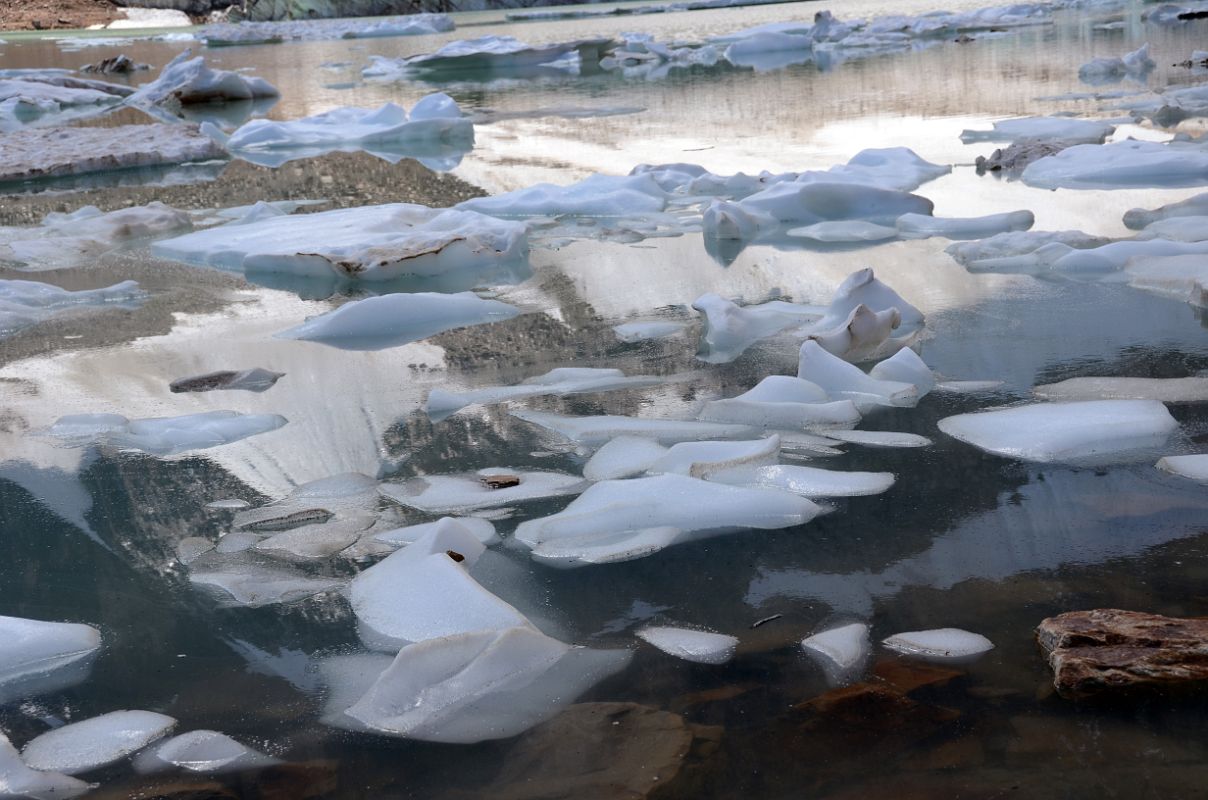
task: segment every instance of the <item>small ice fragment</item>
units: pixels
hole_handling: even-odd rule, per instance
[[[663,379],[651,376],[626,376],[622,371],[614,369],[580,368],[556,368],[544,374],[526,379],[517,385],[489,387],[458,393],[437,389],[431,390],[425,404],[425,410],[434,420],[443,419],[468,406],[478,404],[487,405],[506,401],[546,395],[562,396],[571,394],[592,393],[650,386],[661,383]]]
[[[868,624],[856,622],[830,629],[813,635],[802,640],[801,645],[808,655],[820,665],[832,683],[840,683],[850,679],[856,671],[862,667],[870,652],[869,629]]]
[[[262,767],[282,762],[250,748],[219,732],[210,730],[195,730],[168,739],[137,754],[133,760],[133,768],[140,774],[151,774],[177,767],[194,773],[215,774]]]
[[[169,733],[176,724],[175,718],[149,711],[127,711],[112,712],[58,728],[42,734],[29,742],[22,751],[22,758],[31,768],[73,775],[117,762]]]
[[[876,364],[869,370],[870,377],[883,381],[896,381],[915,385],[921,398],[934,389],[936,382],[933,372],[914,351],[908,348],[902,348],[891,357]]]
[[[1034,187],[1049,189],[1173,188],[1202,185],[1208,172],[1208,154],[1199,143],[1174,141],[1166,143],[1126,140],[1102,145],[1077,145],[1032,163],[1021,173],[1023,182]]]
[[[931,630],[900,633],[885,639],[882,643],[887,648],[906,655],[938,660],[952,659],[956,660],[974,657],[993,649],[994,645],[985,636],[954,628],[944,628]]]
[[[732,658],[739,642],[737,637],[679,627],[651,626],[639,630],[636,635],[648,643],[668,654],[684,660],[706,664],[724,664]]]
[[[279,97],[278,91],[263,79],[243,76],[236,72],[210,69],[206,66],[202,57],[190,58],[191,51],[186,49],[164,67],[154,81],[142,85],[127,99],[128,103],[141,106],[150,105],[207,103],[251,100]]]
[[[877,312],[861,304],[855,307],[844,321],[831,330],[814,330],[808,338],[818,343],[824,349],[848,362],[857,363],[875,358],[887,344],[893,332],[901,323],[901,315],[896,307]]]
[[[236,498],[226,498],[215,501],[206,504],[205,508],[218,509],[242,509],[247,508],[251,505],[247,501]]]
[[[1202,454],[1195,455],[1169,456],[1161,458],[1156,465],[1158,469],[1202,483],[1208,483],[1208,455]]]
[[[602,446],[584,466],[584,477],[592,482],[633,477],[646,471],[669,450],[649,438],[634,436],[618,436]]]
[[[701,359],[710,363],[726,363],[735,359],[755,342],[772,336],[791,327],[817,318],[822,310],[815,307],[798,305],[781,301],[773,301],[757,305],[743,307],[709,292],[693,301],[692,307],[705,315],[701,339]]]
[[[782,490],[810,498],[859,496],[880,494],[890,489],[896,480],[892,473],[861,472],[830,470],[798,465],[771,465],[756,468],[751,485]]]
[[[272,414],[242,414],[232,411],[214,411],[180,416],[129,420],[119,415],[107,414],[83,414],[62,417],[44,431],[43,435],[62,440],[66,446],[79,447],[97,443],[124,449],[138,450],[160,456],[170,456],[193,450],[210,448],[278,429],[288,422],[283,416]]]
[[[829,437],[845,442],[877,447],[902,448],[925,447],[933,443],[926,437],[916,434],[901,432],[854,430],[827,431]]]
[[[189,576],[190,582],[214,594],[222,606],[262,607],[271,604],[296,602],[320,594],[342,588],[348,580],[344,578],[313,578],[299,571],[278,567],[266,567],[250,563],[219,564],[211,566],[208,562],[204,569],[195,569]]]
[[[935,391],[954,394],[973,394],[997,391],[1004,386],[1004,381],[998,380],[961,380],[959,381],[940,381],[936,383]]]

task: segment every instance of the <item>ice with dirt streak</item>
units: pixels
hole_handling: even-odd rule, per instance
[[[246,746],[226,735],[212,730],[196,730],[178,735],[153,745],[137,754],[132,762],[135,771],[141,774],[154,774],[175,769],[181,769],[187,772],[205,774],[216,774],[260,768],[282,763],[279,759],[273,758]]]

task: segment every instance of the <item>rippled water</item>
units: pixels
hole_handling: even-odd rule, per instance
[[[726,366],[697,361],[695,335],[638,344],[618,343],[610,326],[635,317],[691,321],[686,305],[705,291],[754,303],[775,296],[824,305],[845,275],[866,265],[928,315],[920,353],[933,370],[953,378],[1005,380],[997,395],[928,395],[916,409],[880,411],[861,427],[922,433],[936,442],[923,450],[850,447],[825,467],[895,472],[899,482],[882,496],[834,501],[835,511],[795,530],[755,531],[678,546],[641,561],[565,572],[542,567],[507,545],[487,553],[475,576],[564,642],[634,648],[633,631],[646,620],[674,620],[739,636],[739,656],[724,668],[689,664],[641,646],[627,670],[593,688],[584,700],[629,701],[675,712],[702,728],[687,767],[657,797],[1199,797],[1205,775],[1204,706],[1196,697],[1121,708],[1080,708],[1054,696],[1032,630],[1046,615],[1099,606],[1203,617],[1208,498],[1199,485],[1154,470],[1155,455],[1094,467],[1029,464],[985,454],[936,431],[938,418],[1030,397],[1031,386],[1081,375],[1180,377],[1208,370],[1208,339],[1201,310],[1121,285],[968,273],[933,239],[834,252],[749,247],[725,268],[706,253],[699,234],[625,244],[583,240],[532,252],[532,275],[494,294],[532,313],[378,352],[354,353],[270,336],[342,300],[295,286],[262,287],[232,275],[157,261],[140,248],[32,277],[77,289],[136,278],[152,296],[139,310],[53,320],[0,343],[0,614],[93,623],[107,645],[86,684],[0,710],[0,725],[19,741],[44,729],[43,717],[80,719],[117,708],[149,708],[180,718],[183,729],[215,728],[317,772],[279,797],[499,797],[624,796],[539,789],[502,778],[525,739],[466,746],[426,744],[338,732],[317,722],[322,692],[310,658],[356,649],[355,619],[339,597],[264,609],[220,609],[190,586],[173,553],[179,539],[223,531],[230,513],[203,508],[215,498],[276,499],[298,484],[350,470],[401,477],[499,466],[580,471],[585,457],[556,449],[503,406],[473,409],[435,424],[421,411],[426,391],[507,384],[558,366],[612,366],[637,374],[694,373],[688,383],[520,404],[572,414],[688,415],[700,399],[743,392],[765,375],[794,373],[798,341],[773,337]],[[441,86],[479,120],[476,147],[448,176],[356,155],[330,156],[267,170],[233,162],[212,182],[164,189],[128,186],[0,198],[5,224],[91,203],[110,208],[159,198],[181,207],[209,207],[288,197],[324,197],[337,206],[415,199],[432,204],[657,162],[694,161],[720,173],[826,168],[867,147],[907,146],[954,172],[920,188],[941,215],[968,216],[1031,208],[1037,228],[1124,236],[1123,211],[1180,200],[1196,190],[1045,191],[975,173],[971,161],[994,146],[960,144],[959,131],[1005,116],[1070,112],[1116,116],[1094,102],[1039,99],[1083,90],[1076,69],[1094,56],[1121,54],[1148,39],[1158,64],[1149,85],[1190,82],[1188,71],[1169,66],[1202,45],[1206,22],[1170,30],[1142,25],[1135,4],[1112,11],[1063,11],[1056,25],[840,65],[829,72],[805,65],[768,72],[692,68],[653,82],[606,75],[546,82]],[[268,115],[283,120],[347,105],[411,104],[433,86],[360,81],[368,56],[424,53],[452,39],[503,32],[536,43],[635,30],[690,40],[770,21],[811,18],[819,3],[792,4],[611,19],[503,24],[499,13],[462,14],[457,32],[440,36],[241,47],[204,51],[211,66],[253,69],[283,93]],[[875,641],[899,631],[954,626],[985,634],[997,648],[950,679],[912,692],[915,706],[837,718],[799,707],[828,688],[796,643],[831,619],[867,619]],[[115,412],[134,418],[217,409],[284,414],[290,425],[275,432],[177,459],[33,445],[25,433],[68,413]],[[120,52],[159,66],[184,45],[151,41],[65,53],[54,41],[5,36],[0,67],[74,66]],[[287,374],[266,394],[168,395],[168,381],[209,370],[256,365]],[[1172,405],[1182,431],[1163,452],[1197,452],[1208,432],[1208,411]],[[927,11],[931,3],[853,2],[835,10],[841,18]],[[118,796],[133,796],[141,781],[118,766],[96,776]],[[498,524],[505,536],[516,522],[558,510],[565,502],[544,502]],[[235,796],[271,796],[250,776]],[[134,110],[87,123],[140,122]],[[1123,18],[1121,30],[1094,30],[1095,21]],[[1127,124],[1116,135],[1149,133]],[[0,278],[31,277],[0,267]],[[882,673],[899,663],[882,654]]]

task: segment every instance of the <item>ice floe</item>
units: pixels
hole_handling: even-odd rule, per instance
[[[799,305],[783,301],[771,301],[757,305],[742,307],[713,293],[708,293],[696,299],[691,307],[704,315],[699,358],[709,363],[725,363],[732,361],[756,342],[808,321],[813,322],[825,314],[826,308]]]
[[[88,625],[36,620],[0,615],[0,633],[6,645],[0,650],[0,703],[67,687],[85,680],[101,645],[100,631]]]
[[[118,247],[191,229],[193,224],[190,215],[156,201],[143,206],[133,206],[104,213],[94,206],[85,206],[69,213],[49,212],[38,227],[16,227],[0,228],[0,260],[13,264],[23,271],[38,271],[78,265]]]
[[[1110,377],[1076,377],[1056,383],[1036,386],[1032,392],[1040,399],[1054,401],[1124,399],[1142,399],[1155,400],[1167,403],[1189,403],[1208,402],[1208,377],[1160,378]]]
[[[379,489],[383,495],[405,506],[432,514],[459,513],[504,506],[517,503],[575,494],[584,488],[585,482],[577,476],[556,472],[511,470],[503,468],[490,468],[466,475],[428,475],[412,478],[402,483],[382,483]]]
[[[109,307],[134,308],[147,297],[135,281],[127,281],[98,289],[71,291],[46,283],[22,280],[0,280],[0,338],[11,335],[54,316],[72,309]]]
[[[608,441],[596,451],[584,466],[584,477],[591,481],[613,480],[637,476],[647,471],[669,451],[652,439],[639,436],[622,435]]]
[[[136,450],[162,456],[166,456],[218,446],[275,430],[287,424],[285,417],[274,414],[243,414],[232,411],[214,411],[171,417],[148,418],[131,420],[117,414],[84,414],[63,416],[39,434],[59,440],[67,447],[80,447],[98,444],[126,450]]]
[[[175,380],[168,385],[172,393],[189,393],[221,390],[263,392],[273,387],[284,374],[270,371],[262,368],[254,368],[240,371],[228,370],[217,371]]]
[[[842,442],[878,447],[897,448],[911,448],[928,446],[932,443],[930,439],[917,434],[901,432],[857,430],[836,430],[827,432],[827,436]]]
[[[1208,307],[1208,262],[1202,254],[1143,257],[1131,259],[1125,267],[1130,286],[1157,294],[1182,300],[1198,307]]]
[[[815,331],[806,338],[815,342],[828,352],[852,363],[857,363],[874,359],[884,355],[884,350],[894,331],[901,323],[901,315],[896,307],[877,312],[861,304],[855,307],[846,319],[833,329]]]
[[[943,628],[934,630],[903,632],[884,639],[882,643],[885,647],[905,655],[934,660],[960,660],[976,657],[994,648],[992,642],[982,635],[954,628]]]
[[[988,131],[969,129],[963,131],[960,138],[963,143],[982,142],[1012,142],[1023,139],[1062,140],[1078,143],[1103,143],[1115,130],[1115,124],[1093,120],[1051,116],[1019,118],[996,121]]]
[[[341,39],[356,39],[420,35],[448,32],[454,30],[455,24],[448,15],[437,13],[418,13],[367,20],[357,17],[326,19],[306,19],[271,21],[242,21],[236,24],[216,24],[207,26],[195,35],[209,47],[262,44],[292,41],[315,41]]]
[[[279,97],[279,91],[262,79],[230,71],[212,69],[206,66],[204,58],[200,56],[191,59],[191,51],[186,49],[165,66],[155,80],[142,85],[127,99],[128,103],[141,106],[188,105],[237,101],[247,101]]]
[[[918,390],[920,399],[936,387],[936,379],[934,373],[912,349],[902,348],[889,358],[875,364],[869,371],[869,376],[882,381],[892,381],[913,384]]]
[[[1195,455],[1165,456],[1157,462],[1156,467],[1161,470],[1202,483],[1208,483],[1208,455],[1202,454]]]
[[[1199,143],[1174,141],[1167,143],[1127,140],[1101,145],[1077,145],[1032,163],[1022,172],[1022,180],[1029,185],[1041,188],[1100,189],[1131,187],[1187,187],[1208,183],[1208,151]]]
[[[664,322],[653,321],[649,322],[631,322],[614,326],[613,330],[619,341],[628,343],[666,338],[682,334],[687,326],[687,323],[677,322]]]
[[[1082,65],[1079,70],[1079,79],[1084,83],[1091,85],[1100,85],[1121,81],[1125,76],[1143,80],[1156,66],[1149,54],[1149,46],[1147,42],[1136,50],[1119,57],[1100,57]]]
[[[730,423],[766,429],[793,430],[831,429],[854,426],[860,419],[860,413],[850,400],[831,401],[828,393],[815,383],[787,376],[768,376],[752,389],[733,398],[705,402],[697,417],[704,421]]]
[[[551,184],[539,184],[504,194],[468,200],[459,204],[457,208],[505,218],[548,217],[623,217],[664,211],[668,195],[650,175],[614,176],[596,174],[568,186],[558,186]]]
[[[118,105],[129,90],[119,85],[36,73],[20,74],[10,77],[0,76],[0,131],[9,132],[31,124],[60,124],[105,113]]]
[[[1160,446],[1178,428],[1178,424],[1162,403],[1155,400],[1097,400],[1089,401],[1033,404],[948,417],[939,421],[940,431],[988,452],[1007,457],[1040,462],[1079,460],[1142,448]]]
[[[4,733],[0,731],[0,794],[6,797],[19,798],[34,798],[38,800],[57,800],[77,797],[91,790],[93,785],[59,772],[46,771],[31,768],[22,761],[19,753]]]
[[[112,712],[57,728],[40,735],[25,745],[21,755],[26,764],[35,769],[60,772],[70,775],[82,773],[117,762],[168,734],[178,722],[173,718],[156,712],[127,710]]]
[[[636,436],[650,439],[665,444],[723,438],[733,438],[753,433],[751,426],[680,420],[652,419],[609,415],[576,417],[524,409],[513,409],[511,415],[547,430],[573,443],[589,447],[597,447],[614,438],[621,436]]]
[[[1153,210],[1137,208],[1131,209],[1124,214],[1123,221],[1128,228],[1136,230],[1145,229],[1157,222],[1174,218],[1208,216],[1208,193],[1201,193],[1186,199],[1165,205]]]
[[[244,745],[224,734],[211,730],[195,730],[176,736],[154,745],[137,754],[132,761],[135,770],[141,774],[152,774],[177,768],[196,773],[215,774],[259,768],[281,763],[278,759],[270,757]]]
[[[1025,273],[1047,271],[1055,261],[1074,250],[1097,248],[1110,243],[1110,239],[1077,231],[1029,231],[1001,233],[982,240],[954,243],[944,250],[956,261],[972,272],[1018,272]]]
[[[751,475],[741,482],[745,485],[780,490],[809,498],[847,497],[876,495],[887,491],[895,482],[895,475],[885,472],[860,472],[823,469],[798,465],[771,465],[756,468]]]
[[[367,298],[346,303],[334,311],[310,319],[300,325],[278,334],[279,338],[313,341],[346,350],[376,350],[420,340],[448,330],[510,319],[520,314],[519,309],[500,301],[481,298],[471,292],[452,294],[426,293],[393,294]]]
[[[864,623],[854,622],[817,633],[802,640],[801,645],[808,656],[821,666],[831,683],[842,683],[854,678],[863,667],[870,653],[869,626]]]
[[[458,526],[483,544],[491,544],[499,540],[494,525],[488,520],[475,517],[443,517],[436,521],[387,530],[373,535],[375,540],[393,547],[407,546],[435,531],[438,527],[446,528],[451,524]]]
[[[435,389],[429,392],[425,405],[426,412],[435,420],[443,419],[471,405],[489,405],[517,399],[546,395],[562,395],[600,392],[656,385],[666,379],[650,376],[627,376],[620,370],[608,369],[564,367],[554,369],[544,374],[526,379],[517,385],[491,387],[458,393]]]
[[[225,606],[263,607],[269,605],[291,603],[343,588],[348,579],[335,577],[312,577],[305,573],[284,567],[270,566],[243,559],[237,553],[234,558],[214,558],[208,555],[200,557],[191,564],[189,579],[192,584],[212,594],[219,604]]]
[[[881,405],[885,406],[914,407],[920,398],[919,388],[915,384],[900,381],[876,379],[853,365],[826,351],[816,341],[808,340],[801,345],[798,370],[798,377],[820,386],[833,399],[848,399],[854,402],[858,409],[864,410]]]
[[[839,220],[860,220],[888,226],[903,214],[912,213],[931,215],[934,206],[930,200],[907,192],[854,182],[817,182],[783,181],[734,203],[720,204],[716,202],[706,212],[704,219],[705,236],[715,239],[749,239],[753,231],[772,230],[785,225],[799,226]]]
[[[909,238],[922,238],[936,236],[951,239],[979,239],[1006,232],[1029,230],[1033,225],[1036,219],[1031,211],[1023,210],[972,218],[940,218],[927,215],[905,214],[896,219],[895,227],[902,236]]]
[[[284,121],[258,119],[248,122],[227,136],[211,123],[204,123],[202,130],[239,158],[266,166],[275,167],[292,160],[313,157],[336,151],[364,151],[392,162],[411,156],[434,169],[447,170],[457,165],[462,155],[473,149],[474,127],[470,119],[463,116],[456,102],[446,94],[436,93],[421,98],[409,111],[394,103],[387,103],[376,109],[344,107],[300,119]]]
[[[739,642],[738,637],[679,627],[657,626],[648,626],[636,632],[636,636],[669,655],[688,661],[705,664],[723,664],[732,659]]]

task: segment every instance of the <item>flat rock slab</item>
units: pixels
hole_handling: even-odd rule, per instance
[[[6,134],[0,153],[0,184],[140,167],[159,166],[226,158],[226,152],[191,124],[148,124],[100,128],[54,128],[28,129]]]
[[[1062,614],[1042,621],[1037,629],[1037,639],[1054,672],[1054,684],[1059,695],[1070,700],[1140,691],[1208,684],[1208,618],[1178,618],[1112,609],[1097,609]]]

